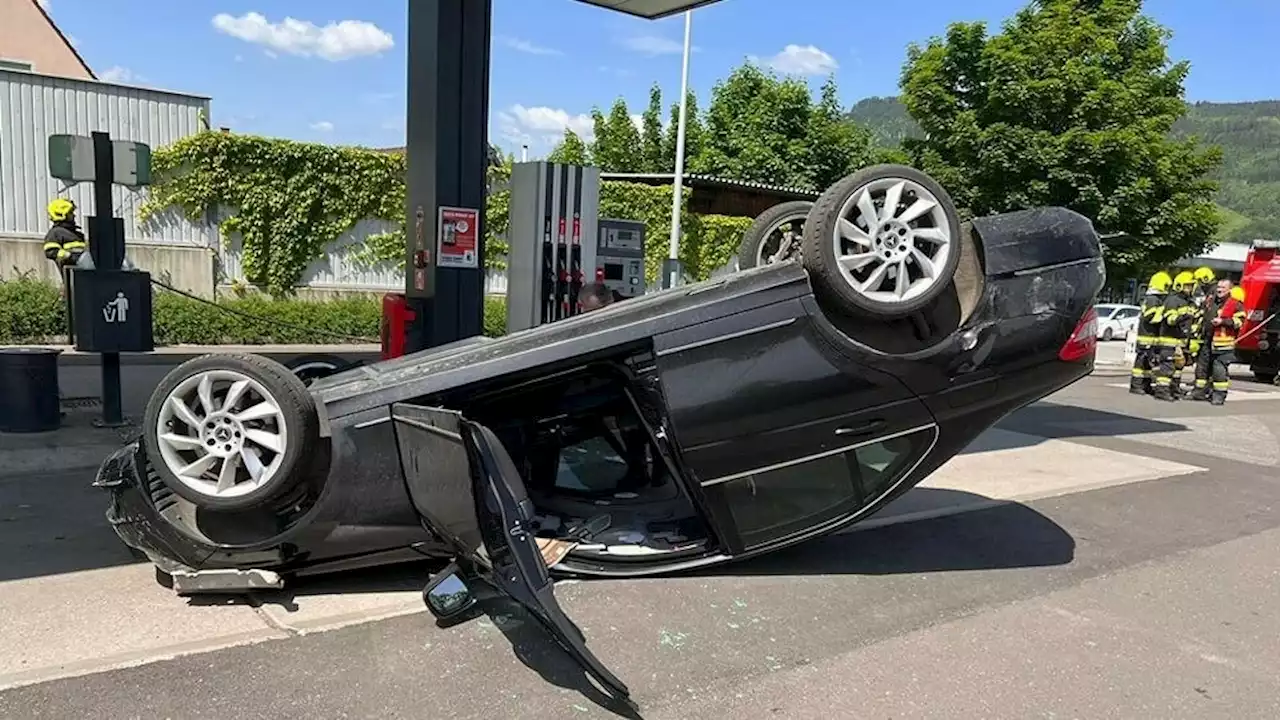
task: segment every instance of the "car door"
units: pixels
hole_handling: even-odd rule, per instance
[[[690,489],[701,501],[727,551],[734,555],[759,552],[817,534],[866,512],[888,495],[930,447],[937,430],[934,418],[920,398],[896,377],[860,362],[856,353],[818,330],[798,300],[790,300],[711,320],[654,338],[654,343],[670,425],[667,430],[677,442]]]
[[[579,628],[566,616],[554,597],[553,584],[531,528],[533,508],[514,463],[496,435],[489,429],[448,409],[396,404],[392,410],[404,474],[413,503],[429,527],[455,546],[460,557],[470,560],[489,583],[525,607],[581,666],[606,688],[625,701],[630,690],[591,653]]]

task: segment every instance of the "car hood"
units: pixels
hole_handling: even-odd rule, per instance
[[[310,388],[322,413],[323,422],[375,408],[553,364],[647,340],[654,335],[810,293],[808,274],[797,262],[770,265],[619,302],[596,311],[497,338],[473,338],[345,371],[316,381]]]

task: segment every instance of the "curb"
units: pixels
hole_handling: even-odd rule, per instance
[[[0,467],[0,479],[37,474],[46,474],[77,471],[77,470],[96,471],[108,456],[123,447],[124,441],[116,444],[93,444],[74,447],[51,447],[4,451],[4,463]]]

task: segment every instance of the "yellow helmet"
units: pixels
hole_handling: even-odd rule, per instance
[[[1246,295],[1242,286],[1233,286],[1230,292],[1230,297],[1239,302],[1244,303]]]
[[[1190,271],[1181,271],[1173,278],[1173,289],[1176,291],[1184,291],[1192,289],[1195,283],[1195,279],[1194,274]]]
[[[1148,284],[1149,290],[1156,292],[1167,292],[1172,282],[1171,276],[1166,271],[1159,271],[1152,275]]]
[[[1206,266],[1201,266],[1194,271],[1194,281],[1201,284],[1207,284],[1215,282],[1216,278],[1212,269]]]
[[[47,210],[50,221],[54,222],[58,222],[66,220],[75,212],[75,204],[71,200],[64,198],[56,198],[47,205]]]

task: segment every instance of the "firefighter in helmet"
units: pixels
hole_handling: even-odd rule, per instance
[[[1211,387],[1210,402],[1214,405],[1224,405],[1230,385],[1229,372],[1230,364],[1235,361],[1235,341],[1245,321],[1245,294],[1242,287],[1236,286],[1228,279],[1223,279],[1217,282],[1215,314],[1208,316],[1211,333],[1209,346]]]
[[[1173,279],[1171,291],[1167,294],[1163,307],[1161,330],[1158,340],[1159,366],[1155,374],[1153,396],[1160,400],[1171,401],[1181,398],[1181,369],[1183,361],[1182,353],[1190,334],[1190,327],[1194,310],[1191,294],[1194,290],[1194,277],[1191,271],[1181,271]]]
[[[1190,394],[1192,400],[1208,400],[1208,386],[1211,364],[1209,345],[1211,327],[1205,318],[1212,319],[1217,311],[1216,286],[1216,278],[1211,268],[1202,266],[1194,271],[1195,289],[1193,300],[1195,308],[1188,347],[1190,360],[1194,363],[1194,387]]]
[[[1152,374],[1158,364],[1158,351],[1157,346],[1162,323],[1164,303],[1172,281],[1170,275],[1163,270],[1155,273],[1150,279],[1141,307],[1141,315],[1137,326],[1136,355],[1131,373],[1130,392],[1134,394],[1149,394],[1153,393],[1152,382]]]
[[[61,275],[65,268],[75,266],[87,249],[87,242],[75,219],[76,206],[71,200],[64,198],[56,198],[47,205],[47,212],[51,225],[45,236],[44,251],[46,257],[55,262]]]

